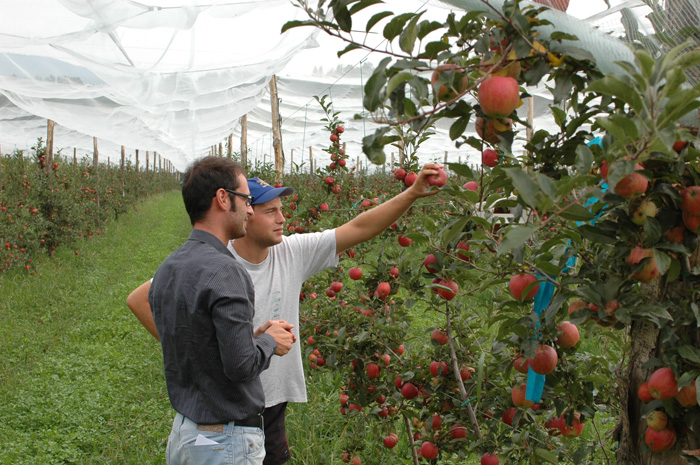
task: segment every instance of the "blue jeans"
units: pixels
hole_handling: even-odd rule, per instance
[[[235,426],[233,422],[221,425],[200,426],[178,412],[175,417],[166,450],[166,464],[171,465],[261,465],[265,456],[264,439],[264,434],[261,429],[253,427]]]

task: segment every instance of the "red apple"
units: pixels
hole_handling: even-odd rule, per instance
[[[676,377],[671,368],[667,367],[661,367],[652,373],[648,382],[649,391],[652,397],[656,399],[661,399],[661,400],[673,398],[678,394],[678,386]]]
[[[655,410],[647,414],[646,421],[648,427],[653,430],[658,431],[665,429],[668,423],[668,418],[666,414],[662,411]]]
[[[406,171],[402,168],[399,168],[394,171],[394,178],[401,180],[403,180],[404,179],[406,175]]]
[[[563,437],[571,438],[580,436],[584,425],[580,420],[580,413],[575,413],[570,426],[566,425],[566,415],[564,412],[560,418],[559,427],[561,433]]]
[[[438,344],[443,345],[447,343],[448,341],[448,336],[445,332],[438,328],[437,328],[432,331],[431,336],[431,340],[435,340]]]
[[[389,295],[391,291],[391,287],[388,283],[384,282],[380,282],[377,287],[377,288],[376,292],[379,297],[384,299],[385,298]]]
[[[529,369],[529,359],[526,358],[521,355],[519,355],[513,362],[513,366],[516,370],[517,371],[521,373],[527,374]]]
[[[453,425],[450,429],[450,435],[452,439],[462,439],[467,438],[467,430],[462,424],[458,423]]]
[[[697,216],[700,215],[700,186],[687,186],[681,193],[681,197],[682,201],[681,206],[681,210],[686,213]]]
[[[493,453],[487,453],[483,454],[480,460],[480,465],[499,465],[499,459],[497,454]]]
[[[430,365],[430,372],[433,377],[444,376],[448,371],[448,365],[443,361],[433,361]]]
[[[615,191],[624,198],[628,199],[639,196],[645,193],[648,187],[649,181],[646,177],[636,172],[634,172],[619,181],[615,187]],[[635,169],[639,170],[644,169],[642,165],[637,164]]]
[[[512,277],[509,283],[509,289],[514,298],[518,300],[523,299],[523,293],[526,287],[532,283],[536,282],[537,278],[533,275],[525,273],[521,273]],[[539,289],[539,284],[535,284],[524,298],[524,300],[530,300],[534,298]]]
[[[412,241],[411,239],[405,236],[401,235],[399,235],[398,238],[399,245],[402,247],[407,247],[411,245]]]
[[[343,283],[342,283],[338,281],[334,281],[331,285],[331,289],[336,293],[342,292],[341,291],[343,287]]]
[[[646,258],[650,258],[645,263],[641,270],[633,272],[630,277],[633,279],[644,282],[649,282],[655,278],[659,273],[654,255],[653,249],[647,249],[636,247],[630,253],[628,257],[627,262],[632,265],[636,265]]]
[[[580,309],[588,306],[588,304],[584,301],[580,299],[578,299],[571,302],[568,308],[568,315],[570,315],[576,311]]]
[[[687,385],[680,388],[678,393],[676,396],[676,400],[683,406],[687,408],[692,407],[698,405],[696,385],[694,380],[690,385]]]
[[[520,92],[518,82],[511,77],[505,76],[492,76],[485,79],[478,88],[478,99],[482,112],[487,116],[500,119],[508,117],[516,108],[520,100]]]
[[[556,341],[557,345],[562,348],[570,348],[575,346],[579,342],[580,338],[579,331],[577,326],[567,321],[564,321],[557,326],[558,332],[561,332]]]
[[[437,283],[441,286],[449,288],[449,289],[438,288],[437,292],[439,296],[446,300],[452,300],[457,294],[459,288],[457,282],[450,280],[441,280]]]
[[[413,173],[408,173],[404,178],[404,184],[408,187],[412,186],[415,182],[418,176],[417,174]]]
[[[440,79],[441,70],[445,74],[454,70],[457,75],[454,77],[462,76],[460,79],[460,87],[459,92],[464,93],[468,86],[468,78],[464,73],[464,69],[458,68],[456,64],[450,63],[446,63],[438,66],[436,70],[434,70],[431,76],[431,83],[433,90]],[[436,93],[438,100],[446,102],[454,99],[457,95],[453,86],[452,85],[442,84],[439,88]]]
[[[469,244],[463,241],[461,241],[456,246],[457,252],[458,250],[457,255],[460,260],[466,261],[470,261],[470,257],[467,255],[460,252],[459,253],[460,250],[466,252],[468,252],[470,248]]]
[[[351,269],[350,267],[349,274],[350,278],[354,280],[358,280],[362,278],[363,273],[361,269],[356,267],[352,267]]]
[[[447,173],[441,168],[437,168],[438,174],[429,176],[426,181],[428,185],[432,186],[441,187],[445,185],[447,181]]]
[[[526,399],[526,384],[524,383],[519,386],[513,387],[511,394],[512,400],[514,405],[518,407],[523,407],[527,408],[533,405],[532,401]]]
[[[493,145],[497,145],[500,141],[498,137],[500,133],[512,130],[512,119],[506,118],[501,120],[495,119],[488,119],[481,117],[476,117],[475,122],[475,129],[478,135],[486,142]]]
[[[403,384],[401,388],[401,392],[402,396],[406,399],[411,399],[415,398],[418,394],[419,391],[417,387],[413,384],[409,382]]]
[[[366,371],[370,379],[374,379],[380,376],[380,368],[377,364],[373,363],[368,363],[366,366]]]
[[[686,212],[682,212],[682,217],[685,227],[689,230],[695,234],[700,234],[700,216],[691,215]]]
[[[558,356],[556,350],[552,347],[548,345],[541,345],[536,349],[534,358],[529,359],[529,365],[536,374],[545,375],[551,373],[555,368],[558,362]]]
[[[431,273],[437,273],[439,269],[431,266],[433,263],[437,263],[437,260],[434,254],[428,254],[425,258],[423,264],[426,269]]]
[[[389,434],[391,435],[386,436],[383,438],[383,442],[384,446],[388,448],[392,448],[395,447],[398,442],[398,436],[394,433]]]
[[[647,382],[646,382],[641,385],[640,386],[638,390],[638,397],[644,402],[651,402],[653,399],[649,390],[649,387]]]
[[[427,441],[421,445],[421,456],[427,460],[432,460],[436,459],[439,453],[439,448],[431,442]]]
[[[655,452],[662,452],[672,448],[676,441],[676,434],[674,430],[670,429],[665,429],[658,431],[648,428],[645,435],[645,442],[650,449]]]
[[[463,187],[464,188],[471,191],[478,191],[479,187],[478,183],[475,181],[470,181],[466,183],[465,183]]]
[[[500,158],[498,152],[492,149],[485,149],[482,153],[482,163],[487,166],[492,167],[496,166],[498,163]]]

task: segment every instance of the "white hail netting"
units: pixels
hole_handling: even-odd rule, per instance
[[[371,120],[354,120],[353,115],[362,113],[362,87],[381,56],[354,51],[339,59],[334,53],[345,46],[307,28],[294,29],[280,36],[280,28],[287,21],[306,17],[287,0],[31,0],[3,0],[0,9],[0,145],[3,152],[31,147],[39,137],[46,138],[46,119],[55,120],[55,149],[69,156],[75,147],[80,155],[92,154],[94,136],[98,139],[101,161],[118,160],[121,145],[125,146],[128,159],[134,162],[134,149],[159,153],[182,171],[191,160],[208,153],[212,145],[225,145],[229,134],[233,134],[233,151],[240,151],[240,117],[248,113],[248,145],[252,161],[272,161],[271,115],[268,82],[273,74],[277,74],[286,169],[304,162],[307,170],[310,146],[319,166],[327,162],[328,133],[323,130],[323,112],[312,96],[326,94],[346,124],[347,153],[361,158],[361,139],[377,127]],[[631,53],[620,37],[630,37],[639,42],[656,31],[645,17],[653,9],[639,0],[610,0],[611,9],[601,0],[572,0],[567,15],[554,10],[547,14],[558,30],[579,36],[581,42],[569,45],[583,48],[593,54],[604,71],[614,71],[616,60],[631,60]],[[486,9],[482,0],[388,0],[386,9],[396,12],[427,10],[426,16],[440,21],[452,10]],[[667,0],[653,8],[681,12],[659,16],[668,36],[672,29],[676,42],[689,35],[681,20],[696,28],[698,0]],[[447,125],[439,125],[435,136],[420,149],[421,161],[443,160],[447,151],[448,161],[476,162],[478,154],[464,147],[457,151],[447,135]],[[535,128],[552,128],[551,95],[545,88],[529,89],[535,96]],[[489,1],[497,9],[504,0]],[[323,47],[313,49],[317,39]]]

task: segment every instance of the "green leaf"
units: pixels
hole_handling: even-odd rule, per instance
[[[381,3],[384,3],[383,0],[363,0],[353,5],[350,9],[350,14],[353,15],[358,12],[370,6]]]
[[[409,81],[414,78],[414,75],[409,72],[402,72],[393,76],[389,81],[386,87],[386,94],[390,94],[397,87],[401,84]]]
[[[565,111],[560,108],[556,107],[557,106],[550,105],[549,107],[551,110],[555,120],[555,122],[557,126],[562,127],[566,122],[567,116]]]
[[[683,345],[678,350],[679,355],[690,362],[700,366],[700,348],[697,348],[690,345]]]
[[[376,130],[374,134],[363,137],[363,153],[365,153],[370,161],[375,164],[380,165],[384,164],[386,157],[384,151],[384,147],[386,143],[384,139],[385,134],[390,131],[390,128],[385,127]]]
[[[546,449],[540,448],[535,448],[534,454],[542,460],[557,465],[559,462],[557,456],[552,452]]]
[[[578,230],[582,237],[590,241],[597,243],[611,245],[616,244],[617,240],[614,235],[609,235],[598,227],[589,225],[583,225],[578,228]]]
[[[449,169],[460,176],[463,176],[469,179],[474,179],[474,174],[471,168],[467,165],[456,163],[448,163],[447,165]]]
[[[512,225],[508,227],[498,248],[497,255],[502,255],[511,251],[514,249],[523,245],[536,229],[534,226],[520,226]]]
[[[456,120],[451,126],[449,132],[451,140],[455,140],[463,134],[466,129],[470,119],[468,114],[466,117],[462,117]]]
[[[558,201],[557,190],[556,185],[554,180],[548,176],[537,172],[536,176],[536,180],[542,192],[553,201]]]
[[[550,40],[555,41],[555,40],[559,41],[562,40],[577,41],[579,40],[577,36],[559,31],[555,31],[550,34]]]
[[[637,113],[643,113],[643,104],[636,88],[628,81],[623,81],[620,77],[613,75],[609,75],[590,84],[587,89],[588,92],[594,92],[615,97],[630,105]]]
[[[576,152],[575,167],[578,173],[589,173],[593,165],[594,159],[593,154],[591,150],[586,144],[581,144],[577,147]]]
[[[376,111],[383,103],[383,99],[381,95],[381,92],[386,81],[386,73],[385,69],[387,65],[391,60],[388,56],[382,60],[365,85],[365,93],[363,103],[366,109],[371,112]]]
[[[395,39],[403,30],[405,25],[414,15],[413,13],[406,13],[393,17],[391,20],[385,27],[383,31],[383,35],[387,40],[391,41]]]
[[[595,218],[592,212],[588,209],[579,204],[574,204],[574,205],[561,213],[560,216],[566,219],[576,221],[589,221]]]
[[[654,255],[656,262],[657,267],[660,275],[664,275],[670,267],[671,262],[671,258],[668,254],[664,253],[657,249],[654,249]]]
[[[520,197],[524,200],[526,204],[532,208],[537,208],[537,195],[540,191],[540,190],[536,183],[519,167],[504,168],[504,170],[512,180]]]
[[[429,59],[437,58],[438,54],[442,52],[450,49],[450,44],[446,42],[438,41],[428,43],[425,47],[425,52],[422,56]]]
[[[389,16],[393,15],[393,12],[389,11],[384,11],[373,15],[367,23],[366,28],[366,32],[370,32],[371,29],[380,21],[386,17]]]
[[[414,48],[418,33],[417,23],[419,19],[420,15],[418,15],[411,19],[411,20],[401,33],[399,39],[399,45],[401,49],[405,52],[410,55]]]
[[[423,20],[419,25],[418,38],[422,40],[430,33],[443,27],[443,23],[435,21],[431,21]]]
[[[311,20],[302,21],[300,20],[292,20],[294,21],[289,21],[282,26],[281,33],[283,33],[290,29],[298,27],[307,26],[316,26],[316,22]]]
[[[338,25],[341,30],[345,32],[350,32],[352,28],[352,18],[348,9],[345,2],[339,2],[334,5],[334,18]]]
[[[346,53],[347,53],[353,50],[359,49],[361,48],[359,45],[355,44],[351,44],[346,47],[346,48],[342,50],[337,52],[337,56],[340,57]]]
[[[459,235],[464,229],[464,228],[471,219],[469,216],[464,216],[459,218],[446,226],[441,233],[441,237],[444,243],[449,243]]]

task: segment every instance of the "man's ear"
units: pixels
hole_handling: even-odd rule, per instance
[[[230,197],[226,191],[222,187],[216,191],[216,195],[212,199],[212,206],[214,206],[218,209],[228,211],[230,208]]]

